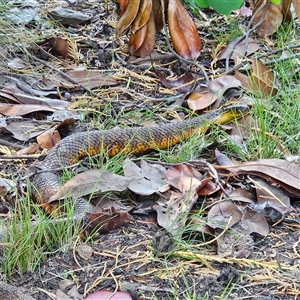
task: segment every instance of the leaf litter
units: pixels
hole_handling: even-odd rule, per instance
[[[76,248],[80,256],[80,264],[75,255],[63,254],[58,261],[54,256],[43,264],[48,269],[44,273],[44,284],[50,289],[51,272],[62,275],[65,268],[75,273],[84,283],[87,272],[80,265],[90,270],[92,279],[85,288],[80,287],[81,297],[94,289],[105,289],[116,279],[125,285],[127,280],[139,282],[137,289],[154,291],[158,285],[165,287],[160,295],[165,296],[164,290],[172,294],[172,286],[167,279],[175,279],[179,285],[184,280],[178,272],[192,268],[200,279],[207,271],[207,282],[201,293],[222,281],[220,272],[213,263],[218,262],[248,268],[253,264],[259,266],[251,280],[259,285],[261,277],[279,282],[277,292],[282,286],[291,294],[296,292],[292,284],[283,285],[285,274],[278,275],[278,265],[285,270],[290,270],[289,262],[276,261],[271,249],[266,250],[272,260],[252,259],[255,250],[254,243],[260,240],[253,232],[267,239],[283,233],[275,225],[282,220],[294,220],[297,225],[297,209],[291,206],[290,198],[299,198],[299,165],[278,159],[242,163],[238,164],[228,159],[219,166],[213,164],[189,162],[170,166],[158,163],[154,164],[141,160],[139,166],[128,160],[124,165],[124,176],[101,170],[85,171],[69,180],[51,201],[62,200],[67,197],[76,197],[99,193],[131,191],[136,199],[154,195],[158,204],[152,210],[157,213],[157,223],[172,235],[162,234],[172,241],[182,234],[186,225],[193,219],[196,232],[206,238],[199,247],[204,254],[200,255],[192,252],[174,251],[174,247],[165,248],[174,255],[192,261],[175,266],[171,273],[160,260],[153,269],[149,239],[152,233],[141,225],[144,221],[140,217],[135,220],[141,227],[132,224],[131,206],[127,205],[127,211],[110,205],[88,216],[91,222],[90,233],[97,226],[103,232],[114,231],[109,235],[98,236],[92,250]],[[1,82],[1,98],[13,103],[1,103],[6,122],[4,129],[18,137],[17,127],[27,128],[19,139],[25,142],[37,136],[44,139],[48,149],[61,138],[56,136],[57,124],[49,122],[45,130],[43,120],[25,119],[37,112],[43,115],[77,106],[76,101],[90,101],[89,97],[82,94],[81,86],[101,92],[102,97],[117,97],[119,104],[124,100],[129,108],[137,105],[119,98],[120,89],[125,95],[128,76],[133,77],[133,84],[147,94],[167,95],[195,90],[197,105],[187,103],[191,109],[197,111],[209,108],[217,100],[222,100],[228,88],[235,89],[241,84],[252,92],[262,94],[266,97],[276,94],[278,89],[272,71],[259,60],[252,59],[251,76],[222,76],[209,82],[207,90],[198,97],[197,84],[190,82],[200,79],[199,74],[189,73],[184,69],[184,76],[171,81],[162,76],[146,75],[138,71],[134,72],[124,66],[106,72],[91,70],[77,70],[79,52],[74,56],[69,52],[74,42],[84,49],[88,42],[79,38],[69,39],[64,36],[54,38],[55,44],[47,42],[50,52],[63,56],[58,66],[65,71],[65,75],[33,76],[25,75],[25,81],[9,79],[9,89]],[[120,1],[124,17],[118,21],[117,36],[120,40],[124,31],[133,26],[129,44],[129,53],[141,56],[148,54],[153,50],[157,28],[161,27],[161,20],[153,20],[153,10],[158,12],[160,8],[159,2],[144,1],[144,6],[134,6],[132,1],[128,1],[137,11],[126,10],[126,1]],[[194,31],[194,23],[185,14],[185,8],[177,1],[169,1],[168,17],[170,34],[176,51],[184,57],[193,59],[198,57],[202,42],[195,31],[191,42],[181,37],[185,31]],[[233,53],[245,53],[249,55],[258,47],[251,36],[250,41],[239,43]],[[290,234],[287,245],[275,244],[275,248],[287,251],[284,247],[293,244],[296,256],[297,250],[293,229],[283,225]],[[92,55],[87,64],[106,66],[107,61],[98,51],[98,57]],[[26,61],[13,59],[6,63],[15,69],[29,68]],[[77,288],[69,296],[60,289],[56,289],[56,299],[76,299]],[[18,117],[15,129],[9,129],[9,116]],[[89,46],[96,52],[101,48],[105,49],[104,43],[91,39],[98,47]],[[124,264],[119,257],[128,262],[125,274],[120,275],[118,268],[122,269]],[[216,247],[211,251],[202,247],[214,242]],[[259,34],[263,36],[271,34],[261,27]],[[273,12],[270,8],[267,15],[267,21],[271,21]],[[147,282],[150,275],[155,276],[157,282]],[[50,67],[58,62],[52,58],[48,62]],[[39,136],[51,127],[52,133]],[[197,211],[204,211],[205,219],[198,215]],[[67,116],[62,122],[70,126]],[[82,28],[85,35],[91,27]],[[124,249],[120,250],[120,241],[124,242]],[[187,85],[187,89],[180,90],[182,84]],[[132,271],[139,270],[138,278]],[[99,108],[100,104],[95,101],[94,107]],[[40,291],[40,300],[46,294]],[[159,74],[160,64],[154,73]],[[239,55],[230,59],[242,59]],[[57,39],[63,44],[57,46]],[[120,194],[118,200],[124,201]],[[125,225],[123,229],[115,230]],[[228,283],[225,278],[224,285]]]

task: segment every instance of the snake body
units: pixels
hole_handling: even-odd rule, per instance
[[[32,183],[35,186],[33,194],[39,203],[47,203],[50,197],[60,189],[61,185],[61,178],[60,174],[55,172],[54,169],[63,168],[69,166],[88,156],[98,155],[102,151],[106,151],[109,157],[114,156],[119,153],[124,153],[141,154],[150,149],[166,149],[187,139],[197,132],[201,133],[205,131],[211,123],[218,124],[224,124],[245,114],[249,109],[248,105],[240,103],[235,103],[197,117],[182,121],[173,122],[161,126],[149,127],[137,127],[122,129],[114,129],[99,131],[87,131],[74,134],[67,137],[62,140],[49,151],[41,166],[44,171],[34,176]],[[76,200],[75,209],[75,214],[79,216],[84,214],[84,212],[91,212],[94,208],[85,199],[80,198]],[[51,214],[53,210],[52,205],[45,205],[45,209]]]

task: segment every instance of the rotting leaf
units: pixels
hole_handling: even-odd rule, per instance
[[[222,230],[217,228],[214,234],[218,236],[217,240],[217,244],[218,248],[217,249],[218,255],[225,257],[246,258],[250,256],[254,249],[254,242],[252,237],[241,227],[240,223],[238,223],[234,225],[233,224],[232,228],[224,233]]]
[[[202,44],[196,27],[193,21],[188,13],[185,9],[180,0],[169,0],[168,9],[167,11],[168,15],[168,19],[169,29],[173,44],[175,49],[178,54],[185,58],[194,60],[198,58],[200,54]]]
[[[77,251],[80,257],[87,261],[92,257],[93,253],[93,248],[86,244],[81,244],[76,247],[76,251]]]

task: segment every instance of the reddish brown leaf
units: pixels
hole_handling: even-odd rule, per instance
[[[152,9],[152,0],[140,0],[140,5],[139,10],[135,19],[132,25],[131,32],[134,33],[138,30],[142,28],[148,21],[150,17]]]
[[[284,17],[284,21],[290,23],[293,19],[292,14],[290,8],[291,8],[291,4],[292,0],[282,0],[282,13]],[[294,5],[294,9],[296,12],[295,3]],[[299,0],[295,0],[296,3],[298,1],[300,4]],[[300,21],[300,18],[299,19]]]
[[[128,224],[131,219],[131,218],[130,214],[124,211],[122,211],[116,212],[115,208],[112,206],[110,210],[110,212],[106,213],[103,212],[99,213],[86,213],[86,215],[89,219],[89,226],[94,230],[96,230],[102,233],[105,233]]]
[[[129,3],[129,0],[118,0],[120,12],[119,17],[121,17],[123,15],[127,8]]]
[[[68,56],[68,43],[65,39],[56,36],[49,39],[49,43],[51,48],[56,51],[62,56],[65,58]]]
[[[181,2],[180,0],[169,0],[168,11],[168,19],[169,29],[173,44],[175,49],[178,54],[187,59],[191,59],[193,60],[197,59],[200,54],[202,44],[196,27],[193,21]]]
[[[155,44],[156,30],[155,22],[154,19],[153,12],[151,12],[150,17],[147,23],[139,30],[134,34],[135,33],[132,33],[130,38],[129,45],[130,53],[136,56],[141,56],[139,57],[145,56],[152,52],[153,49]],[[146,31],[146,36],[144,37],[145,32],[139,33],[141,31]],[[137,46],[132,46],[134,44]]]
[[[132,23],[136,17],[139,9],[140,4],[140,0],[130,0],[128,5],[125,11],[119,20],[116,27],[116,36],[117,40],[119,40],[121,35],[127,30]]]

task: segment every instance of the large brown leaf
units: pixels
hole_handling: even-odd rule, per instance
[[[265,179],[279,185],[286,190],[291,193],[297,196],[300,196],[300,165],[283,160],[279,159],[262,159],[257,161],[243,163],[239,165],[235,166],[231,166],[217,167],[221,169],[223,168],[235,173],[236,174],[241,174],[254,175]]]
[[[168,19],[169,29],[173,44],[175,49],[178,54],[187,59],[197,59],[200,54],[202,44],[196,27],[193,21],[188,13],[180,1],[181,0],[169,0],[168,9]]]
[[[266,6],[262,7],[264,0],[259,0],[255,6],[254,11],[255,14],[259,9],[259,11],[253,20],[254,25],[255,24],[259,23],[262,19],[264,16],[264,21],[257,29],[257,31],[258,35],[264,38],[273,34],[279,28],[281,24],[283,19],[282,8],[282,1],[281,3],[277,5],[273,3],[268,3],[268,0]],[[265,14],[265,12],[266,8],[267,10]]]
[[[152,9],[152,0],[141,0],[139,10],[135,19],[132,25],[131,31],[134,33],[145,25],[148,21],[149,20]]]
[[[127,8],[129,3],[129,0],[118,0],[120,12],[119,17],[121,17],[123,15]]]
[[[135,19],[137,15],[139,8],[140,4],[140,0],[130,0],[130,1],[126,9],[126,10],[119,20],[116,27],[116,37],[118,41],[120,37],[125,31],[126,31]]]
[[[128,44],[130,53],[136,56],[145,56],[152,52],[153,49],[155,44],[156,28],[154,18],[152,10],[148,21],[142,28],[140,28],[136,33],[132,33]]]

